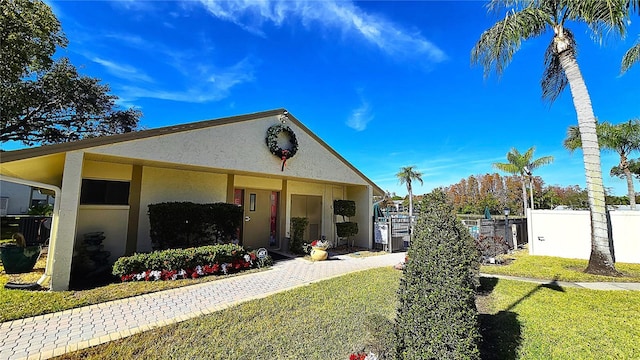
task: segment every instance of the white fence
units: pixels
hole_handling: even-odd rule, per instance
[[[528,210],[528,226],[529,252],[533,255],[544,255],[568,258],[589,259],[591,248],[591,231],[589,211],[553,210]],[[614,250],[615,261],[623,263],[640,263],[640,211],[610,210],[611,231]]]

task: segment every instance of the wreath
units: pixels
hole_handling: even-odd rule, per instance
[[[283,171],[287,160],[292,157],[297,153],[298,148],[298,144],[297,139],[293,131],[289,127],[282,124],[278,124],[270,127],[267,131],[266,143],[269,149],[272,154],[278,157],[282,160],[282,166],[281,171]],[[281,148],[278,144],[278,135],[283,132],[288,136],[289,140],[289,148],[285,149]]]

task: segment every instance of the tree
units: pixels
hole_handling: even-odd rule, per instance
[[[442,189],[436,189],[422,199],[422,210],[417,221],[415,238],[408,251],[408,258],[398,292],[398,307],[395,330],[396,340],[396,359],[479,359],[478,343],[480,339],[477,312],[475,304],[475,289],[478,284],[479,258],[478,251],[468,229],[457,218]]]
[[[141,113],[135,109],[121,110],[116,105],[117,96],[109,94],[110,88],[106,85],[101,85],[97,79],[79,75],[76,68],[65,57],[54,61],[52,57],[57,47],[66,48],[67,40],[61,29],[60,23],[48,6],[41,1],[18,0],[2,1],[2,10],[0,14],[0,32],[2,40],[0,44],[0,117],[0,142],[17,141],[29,146],[38,143],[45,144],[72,141],[87,137],[93,137],[136,130]]]
[[[640,61],[640,39],[624,54],[621,67],[621,72],[624,73],[632,66],[637,62]]]
[[[621,69],[621,73],[625,72],[632,66],[637,62],[640,61],[640,37],[635,43],[624,55],[622,60]],[[630,8],[637,11],[640,15],[640,0],[631,0],[629,4]]]
[[[400,171],[396,175],[401,185],[406,183],[408,193],[409,201],[409,218],[413,220],[413,206],[412,181],[418,181],[423,185],[422,174],[413,168],[416,166],[408,166],[406,167],[402,167]]]
[[[527,198],[525,176],[531,177],[534,170],[542,166],[553,162],[553,156],[547,156],[533,160],[533,154],[535,150],[535,147],[531,147],[522,155],[516,148],[512,148],[507,154],[507,163],[494,163],[493,165],[495,168],[508,173],[519,176],[522,188],[522,194],[523,214],[526,214],[527,202]],[[533,188],[530,189],[533,193]],[[532,187],[532,181],[530,181],[531,185]]]
[[[613,31],[623,36],[626,30],[630,0],[604,0],[594,1],[566,0],[520,1],[516,0],[510,1],[492,0],[489,4],[490,9],[507,9],[507,15],[482,34],[472,51],[471,62],[483,65],[485,77],[494,70],[500,75],[521,45],[522,41],[537,37],[549,30],[553,31],[552,39],[545,53],[545,68],[541,82],[543,98],[553,102],[569,84],[576,112],[582,140],[586,181],[589,198],[592,234],[591,239],[591,253],[587,273],[617,275],[609,243],[600,155],[595,127],[596,122],[588,92],[576,59],[577,45],[572,32],[566,27],[568,21],[582,22],[589,26],[594,39],[601,41],[608,32]]]
[[[640,180],[640,159],[633,159],[628,161],[628,168],[629,170],[636,179]],[[620,178],[622,178],[626,177],[626,174],[621,170],[619,166],[615,166],[611,168],[610,173],[611,176],[616,176]]]
[[[629,167],[629,162],[628,158],[629,154],[635,151],[640,151],[640,119],[634,119],[623,123],[614,125],[608,122],[597,123],[596,130],[599,141],[600,148],[606,150],[617,152],[620,158],[620,161],[617,167],[626,177],[629,202],[631,209],[635,209],[636,206],[632,172]],[[579,128],[575,126],[570,126],[568,132],[567,137],[564,141],[564,146],[572,152],[578,148],[582,147]]]

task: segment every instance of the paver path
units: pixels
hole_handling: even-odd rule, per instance
[[[263,272],[232,277],[215,281],[78,308],[61,312],[1,323],[0,328],[0,359],[46,359],[69,352],[115,340],[157,327],[174,323],[207,314],[250,300],[265,297],[272,294],[321,280],[355,271],[395,265],[404,259],[404,252],[361,258],[356,258],[344,255],[333,257],[330,261],[312,262],[301,259],[295,259],[277,262],[272,269]]]

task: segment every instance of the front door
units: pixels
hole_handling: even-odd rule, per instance
[[[270,244],[271,228],[272,206],[272,191],[266,190],[245,189],[244,192],[244,223],[242,235],[242,246],[249,247],[256,249],[262,247],[268,247]]]

